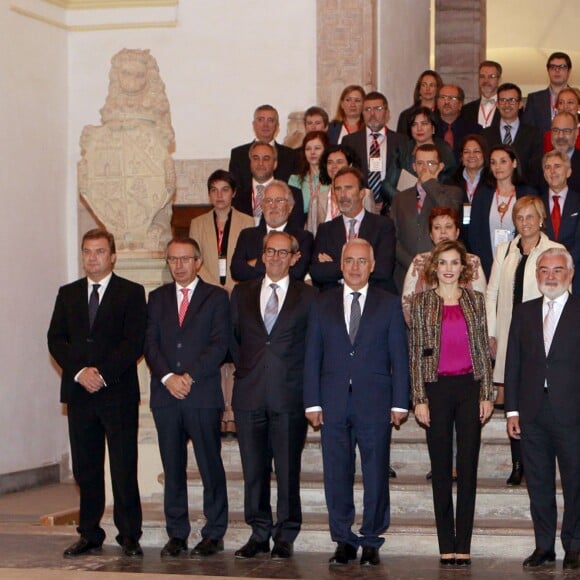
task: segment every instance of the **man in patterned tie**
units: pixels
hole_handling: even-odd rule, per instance
[[[274,541],[270,556],[276,560],[292,557],[294,541],[300,531],[302,519],[300,499],[300,467],[307,426],[302,404],[305,340],[309,311],[317,290],[290,277],[289,269],[297,261],[298,241],[287,232],[272,231],[264,237],[262,258],[266,274],[261,278],[240,283],[232,290],[231,301],[233,334],[230,348],[236,368],[232,404],[234,410],[245,485],[244,508],[245,520],[252,530],[249,541],[235,553],[237,558],[252,558],[261,553],[270,552],[270,538]],[[270,502],[270,482],[272,456],[274,461],[277,484],[277,516],[274,524]]]
[[[571,255],[564,248],[552,248],[543,252],[537,259],[536,272],[538,287],[543,297],[517,305],[514,309],[507,348],[505,379],[505,405],[508,435],[520,440],[535,537],[535,550],[523,563],[524,568],[535,568],[555,562],[555,543],[557,527],[556,476],[555,466],[558,461],[564,504],[564,511],[561,529],[561,539],[565,554],[563,569],[580,569],[580,390],[577,385],[580,374],[580,358],[577,353],[580,340],[580,299],[568,293],[575,272]]]
[[[73,557],[100,550],[106,535],[100,524],[105,506],[105,484],[104,477],[105,439],[108,447],[114,502],[114,520],[119,532],[116,538],[126,556],[143,556],[139,541],[141,534],[142,515],[137,478],[137,447],[139,392],[136,362],[142,356],[146,314],[145,293],[142,286],[116,276],[113,272],[116,256],[114,236],[105,230],[93,229],[84,234],[82,242],[82,260],[86,277],[62,287],[59,291],[48,333],[48,344],[51,355],[62,369],[61,402],[68,405],[68,419],[73,473],[80,490],[80,516],[78,528],[80,539],[65,550],[64,557]]]
[[[220,367],[227,353],[230,330],[229,306],[227,292],[221,288],[206,283],[197,275],[202,265],[200,249],[196,241],[189,238],[176,238],[168,242],[166,260],[175,283],[166,284],[152,292],[149,297],[145,356],[151,371],[151,386],[150,403],[158,434],[159,446],[164,472],[164,506],[168,541],[161,552],[161,557],[176,557],[188,550],[187,540],[191,530],[189,519],[187,491],[187,442],[191,438],[197,464],[204,486],[203,510],[206,522],[201,531],[202,539],[190,553],[195,557],[211,556],[223,549],[223,537],[227,528],[228,510],[225,474],[221,458],[221,419],[224,403],[221,386]]]

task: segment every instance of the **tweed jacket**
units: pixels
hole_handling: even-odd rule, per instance
[[[410,370],[413,405],[428,402],[426,396],[425,383],[438,381],[438,369],[441,341],[441,333],[443,310],[443,301],[433,289],[414,295],[411,307],[411,325],[409,337]],[[467,324],[474,379],[481,381],[480,400],[492,400],[492,371],[485,312],[485,299],[482,293],[462,288],[459,303]]]

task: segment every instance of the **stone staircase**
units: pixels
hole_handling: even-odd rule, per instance
[[[504,417],[497,413],[484,428],[479,465],[478,490],[472,550],[472,555],[517,558],[525,558],[535,546],[529,512],[529,501],[525,485],[515,488],[505,487],[505,480],[512,469]],[[430,467],[424,433],[412,416],[400,430],[394,430],[391,451],[391,464],[398,474],[397,478],[390,481],[391,513],[391,526],[386,535],[386,542],[382,549],[386,554],[437,555],[438,551],[430,482],[424,479]],[[329,536],[322,475],[322,463],[319,433],[310,429],[303,455],[301,492],[304,520],[303,527],[295,545],[295,551],[332,552],[334,548]],[[143,546],[163,546],[167,539],[163,514],[163,477],[156,440],[155,428],[149,410],[143,407],[140,434],[140,477],[144,514],[144,531],[142,541]],[[234,549],[246,542],[250,532],[243,518],[243,481],[237,440],[225,440],[222,447],[222,455],[228,479],[230,522],[225,540],[227,549]],[[193,530],[189,545],[194,545],[204,520],[201,510],[203,489],[196,467],[193,453],[190,446],[188,471],[190,512]],[[362,480],[358,466],[354,492],[357,511],[355,527],[360,526],[363,496]],[[107,510],[105,523],[108,538],[114,538],[115,534],[111,510]],[[272,478],[272,506],[276,501],[276,482]],[[561,515],[563,503],[561,491],[558,487],[558,506]]]

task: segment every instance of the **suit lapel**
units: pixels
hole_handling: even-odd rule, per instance
[[[566,337],[572,336],[574,332],[574,326],[576,322],[575,318],[568,315],[572,296],[569,295],[566,303],[564,307],[554,333],[547,358],[549,358],[554,350],[558,350],[558,342],[561,340],[566,340]],[[542,338],[543,336],[543,323],[542,325]],[[541,306],[544,302],[540,302]]]
[[[300,293],[296,283],[290,280],[290,282],[284,302],[272,329],[271,335],[282,325],[288,320],[292,318],[295,314],[297,304],[299,300]]]
[[[377,306],[376,296],[371,287],[369,286],[365,303],[361,318],[359,328],[355,340],[355,346],[359,341],[370,321],[374,319]]]
[[[105,320],[112,314],[113,298],[116,292],[116,288],[118,284],[118,279],[114,273],[113,273],[111,278],[99,305],[92,329],[89,329],[93,332],[101,323],[101,321]],[[86,314],[87,328],[89,323],[88,314],[88,300],[84,300],[86,305],[83,310]],[[87,285],[83,286],[86,293]],[[88,284],[88,282],[85,278],[85,284]],[[86,294],[83,296],[86,298]]]

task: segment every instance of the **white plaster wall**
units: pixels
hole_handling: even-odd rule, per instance
[[[64,32],[20,16],[8,10],[9,2],[2,2],[0,8],[0,181],[3,202],[0,253],[0,438],[0,475],[58,462],[67,451],[66,424],[59,402],[59,377],[51,365],[46,345],[46,334],[57,288],[67,279],[66,260],[68,243],[66,221],[66,170],[67,86],[66,37]]]
[[[430,68],[430,0],[379,0],[378,69],[378,90],[384,93],[388,100],[391,117],[389,127],[395,131],[400,112],[413,104],[413,92],[417,78],[423,70]]]

